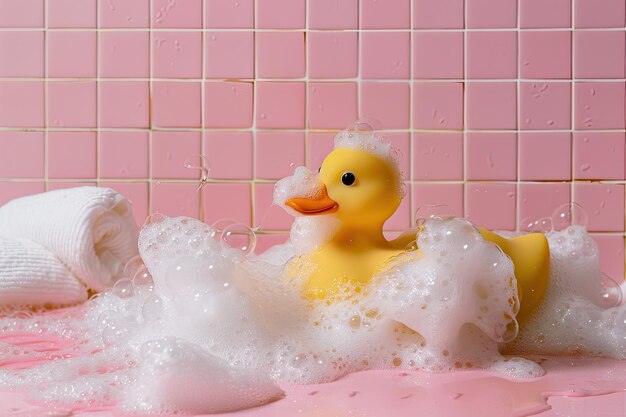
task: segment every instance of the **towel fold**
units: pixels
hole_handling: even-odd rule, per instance
[[[79,280],[88,288],[99,291],[111,286],[117,279],[121,278],[125,264],[138,253],[137,244],[137,228],[132,214],[130,202],[112,189],[96,187],[80,187],[53,191],[16,199],[0,207],[0,236],[10,237],[30,240],[42,246],[49,251]],[[0,245],[0,251],[5,249]]]
[[[63,263],[44,247],[30,240],[0,236],[0,305],[11,306],[38,306],[49,304],[56,306],[75,304],[85,301],[88,297],[87,288],[76,279],[72,273]]]

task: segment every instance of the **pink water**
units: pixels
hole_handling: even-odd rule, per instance
[[[256,416],[260,417],[301,416],[354,416],[371,417],[376,416],[413,417],[417,415],[449,417],[467,416],[496,417],[537,415],[543,417],[566,416],[571,417],[626,416],[626,362],[608,359],[543,357],[535,358],[548,371],[544,377],[530,380],[511,380],[482,371],[469,371],[436,374],[417,371],[378,370],[357,373],[328,384],[284,386],[286,397],[267,405],[220,416]],[[28,402],[24,394],[17,392],[0,392],[0,417],[55,417],[78,416],[107,417],[120,415],[112,410],[56,410]],[[10,339],[0,336],[0,340],[48,353],[49,360],[55,359],[54,351],[63,347],[66,342],[38,338],[31,335],[19,335]],[[36,363],[14,361],[0,364],[0,368],[22,368]]]

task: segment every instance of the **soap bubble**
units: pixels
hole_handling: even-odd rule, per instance
[[[142,315],[145,321],[153,321],[161,319],[163,316],[165,311],[164,304],[162,298],[157,295],[152,295],[146,299],[142,307]]]
[[[124,267],[123,274],[123,276],[128,277],[134,277],[136,274],[144,265],[143,261],[139,255],[136,255],[128,261]]]
[[[157,212],[150,214],[146,219],[143,226],[151,224],[160,223],[166,220],[167,216]]]
[[[238,221],[230,218],[226,218],[215,221],[211,226],[215,231],[217,233],[216,237],[221,239],[221,235],[225,228],[233,224],[235,224],[239,223]]]
[[[450,208],[445,204],[427,204],[421,206],[417,208],[414,214],[415,222],[418,227],[422,225],[425,219],[429,219],[436,218],[440,217],[441,213],[446,211]]]
[[[557,231],[567,229],[568,227],[576,225],[586,227],[588,223],[588,217],[587,213],[583,207],[577,203],[567,203],[557,208],[552,214],[551,218],[553,225],[553,229]]]
[[[128,298],[134,295],[133,284],[130,279],[120,279],[113,285],[112,289],[112,293],[121,298]]]
[[[604,273],[602,273],[602,282],[601,286],[602,290],[601,306],[605,308],[609,308],[614,307],[621,305],[622,301],[623,295],[620,285],[611,277]]]
[[[547,233],[553,231],[553,222],[552,218],[548,217],[543,217],[538,219],[528,218],[521,221],[521,230],[536,233]]]
[[[136,293],[140,294],[146,292],[152,292],[154,288],[154,281],[147,267],[143,266],[138,270],[137,270],[132,280],[133,286]]]
[[[236,249],[247,255],[254,251],[256,244],[256,234],[251,228],[241,223],[236,223],[228,226],[222,231],[221,238],[222,242],[231,248]]]

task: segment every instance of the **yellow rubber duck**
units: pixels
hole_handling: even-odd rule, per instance
[[[394,163],[365,150],[340,147],[331,152],[323,162],[318,175],[322,185],[320,193],[313,198],[291,198],[284,204],[303,215],[321,215],[333,213],[339,219],[340,227],[330,240],[307,256],[315,268],[305,284],[304,292],[307,296],[320,299],[345,291],[346,285],[350,284],[352,289],[357,292],[367,285],[375,274],[384,267],[390,258],[405,252],[407,244],[414,240],[415,232],[405,234],[389,242],[383,235],[383,224],[397,209],[403,197],[401,176]],[[486,229],[480,229],[482,236],[487,240],[495,243],[513,260],[520,298],[524,297],[517,319],[524,318],[538,306],[544,294],[549,274],[550,255],[546,237],[539,233],[529,234],[511,239],[504,238]]]

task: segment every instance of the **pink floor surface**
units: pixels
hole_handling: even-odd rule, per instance
[[[427,373],[418,371],[378,370],[352,374],[332,383],[313,385],[295,385],[283,387],[286,394],[284,398],[271,404],[218,416],[259,417],[288,417],[295,416],[318,417],[326,416],[341,417],[345,416],[372,417],[384,416],[403,417],[474,417],[538,416],[543,417],[626,417],[626,361],[594,358],[567,358],[545,357],[536,359],[547,371],[546,375],[538,379],[514,380],[481,371],[466,371],[451,373]],[[111,417],[121,415],[114,410],[56,410],[28,402],[24,394],[17,392],[0,392],[0,417]],[[47,351],[55,350],[55,341],[26,338],[21,335],[22,345]],[[4,363],[0,368],[12,368],[17,364]]]

